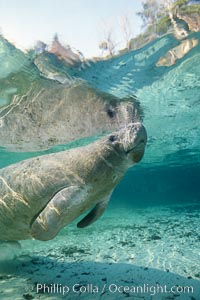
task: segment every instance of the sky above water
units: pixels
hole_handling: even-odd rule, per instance
[[[118,48],[122,48],[124,41],[121,25],[122,19],[124,15],[128,15],[131,23],[133,37],[141,31],[141,20],[135,13],[141,10],[141,0],[101,0],[97,1],[93,0],[0,0],[0,27],[2,34],[18,47],[24,49],[31,47],[37,40],[41,40],[48,44],[52,41],[54,34],[58,33],[60,41],[73,47],[80,50],[85,56],[89,57],[101,54],[98,44],[104,39],[105,33],[110,28],[113,33],[113,37],[116,42]]]

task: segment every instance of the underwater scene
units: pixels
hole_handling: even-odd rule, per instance
[[[200,81],[200,1],[134,1],[140,5],[138,14],[145,24],[142,31],[134,37],[128,35],[129,20],[124,17],[125,35],[128,42],[120,49],[115,48],[110,32],[100,43],[101,55],[87,58],[79,51],[65,45],[59,35],[55,34],[52,43],[38,41],[33,48],[22,50],[2,32],[0,36],[0,300],[47,299],[119,300],[123,299],[146,300],[200,300]],[[4,9],[3,0],[0,9]]]

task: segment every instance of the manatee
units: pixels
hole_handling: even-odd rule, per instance
[[[55,145],[63,144],[86,137],[102,135],[116,130],[133,122],[141,121],[141,110],[136,99],[132,97],[124,99],[120,99],[109,94],[101,92],[91,87],[85,82],[77,79],[70,81],[70,84],[60,84],[56,82],[42,78],[32,81],[34,82],[25,81],[24,77],[19,78],[19,74],[2,83],[6,92],[12,86],[13,90],[18,89],[23,87],[23,82],[26,87],[21,93],[16,92],[13,96],[11,103],[5,106],[0,109],[0,147],[4,147],[11,151],[36,151],[48,149]],[[17,89],[16,82],[18,83]]]
[[[128,168],[141,160],[144,153],[147,137],[145,127],[139,122],[129,124],[124,128],[106,136],[94,142],[89,145],[59,152],[40,156],[22,161],[4,168],[0,170],[0,240],[5,241],[10,241],[28,239],[34,238],[40,240],[49,240],[55,237],[60,230],[89,209],[93,208],[78,224],[79,229],[91,224],[101,216],[105,209],[112,191],[120,181]]]

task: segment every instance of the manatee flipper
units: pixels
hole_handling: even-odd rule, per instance
[[[43,209],[39,215],[34,221],[31,227],[31,233],[32,237],[36,239],[45,241],[54,238],[57,234],[62,228],[73,220],[80,215],[80,210],[76,208],[80,206],[81,203],[84,203],[84,199],[85,199],[87,195],[87,191],[77,186],[69,186],[71,187],[64,188],[60,191],[54,195],[54,196],[49,202],[47,206]]]
[[[110,196],[108,197],[105,198],[107,199],[100,201],[102,202],[97,203],[95,207],[77,224],[78,229],[79,228],[83,228],[88,226],[94,222],[101,217],[101,216],[104,212],[106,208],[110,198]]]

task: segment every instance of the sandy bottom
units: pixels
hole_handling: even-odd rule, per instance
[[[161,300],[179,299],[184,300],[200,300],[200,206],[195,205],[157,207],[137,210],[110,207],[102,218],[90,227],[83,229],[77,229],[74,222],[66,228],[54,240],[49,242],[21,241],[21,249],[16,245],[2,244],[0,251],[0,300],[15,299],[92,299],[112,299],[116,300],[128,298],[137,300],[142,299],[148,300],[152,299]]]

